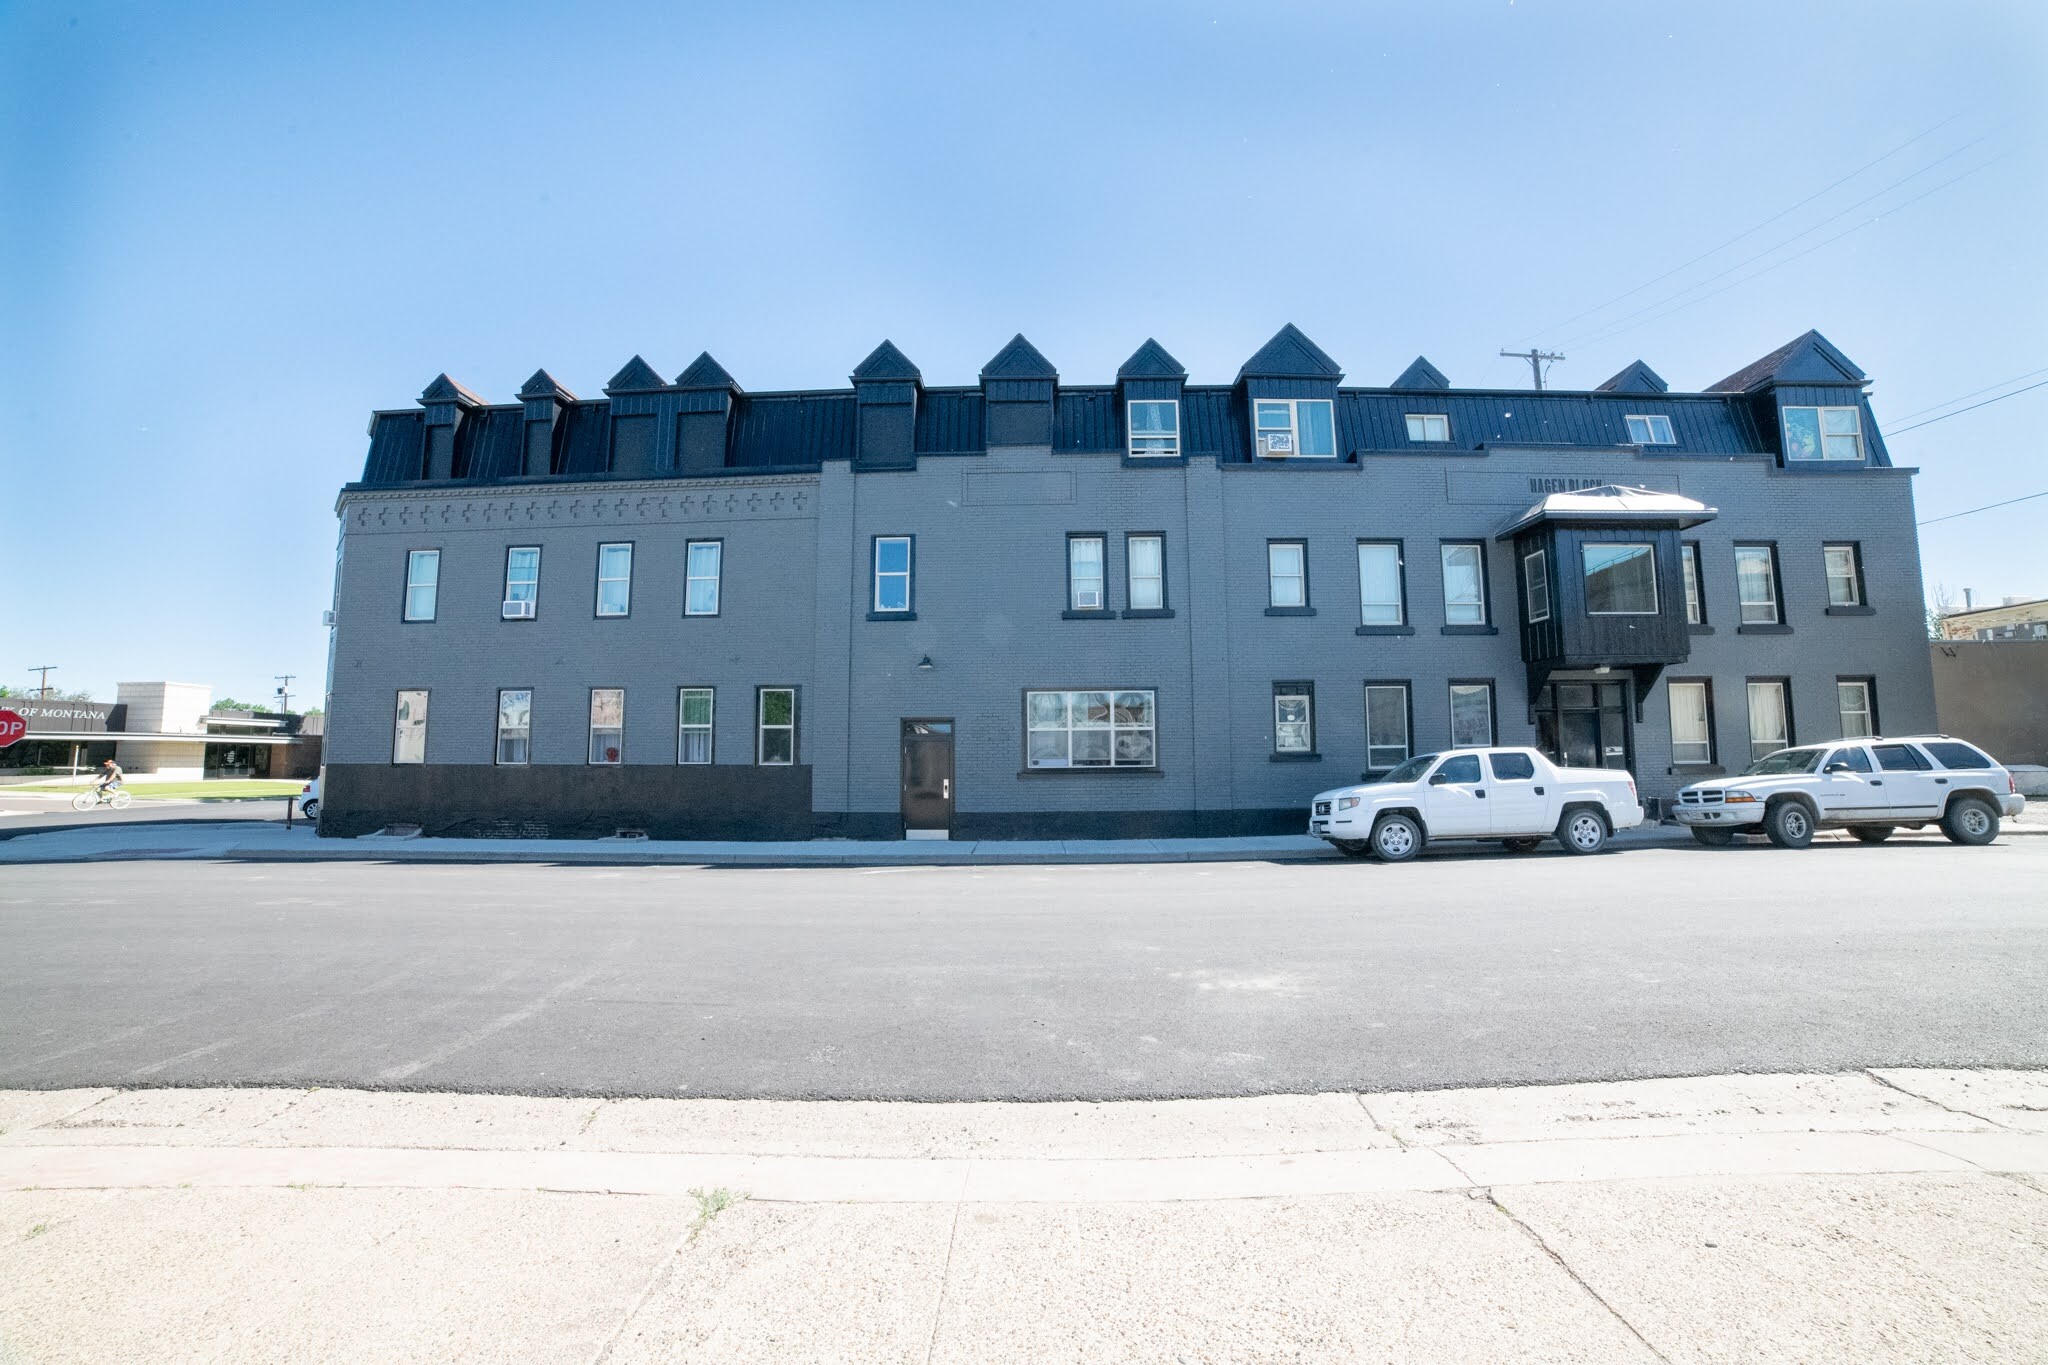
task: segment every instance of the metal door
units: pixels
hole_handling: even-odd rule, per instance
[[[954,771],[953,720],[949,719],[904,719],[901,726],[901,813],[907,837],[948,838],[954,811],[953,781]]]

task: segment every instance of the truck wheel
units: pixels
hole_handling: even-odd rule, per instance
[[[1979,846],[1991,843],[1998,835],[2000,828],[2000,815],[1990,804],[1977,797],[1962,797],[1951,802],[1941,822],[1941,828],[1948,839],[1957,844]]]
[[[1414,820],[1402,814],[1389,814],[1381,817],[1375,825],[1370,838],[1371,851],[1386,862],[1399,862],[1414,859],[1420,852],[1424,843],[1422,832]]]
[[[1859,825],[1850,828],[1851,836],[1861,842],[1872,844],[1882,843],[1892,835],[1895,827],[1888,825]]]
[[[1367,842],[1353,840],[1332,840],[1332,845],[1343,855],[1350,858],[1364,858],[1370,856],[1372,850]]]
[[[1567,852],[1578,855],[1589,855],[1600,851],[1608,840],[1608,826],[1602,815],[1589,808],[1582,807],[1566,812],[1559,824],[1556,837]]]
[[[1692,837],[1700,844],[1708,847],[1719,848],[1730,847],[1733,843],[1736,835],[1731,831],[1726,829],[1699,827],[1691,828]]]
[[[1530,852],[1537,848],[1541,842],[1541,838],[1531,837],[1520,837],[1502,840],[1503,846],[1509,853],[1522,854]]]
[[[1780,848],[1803,849],[1812,843],[1815,833],[1814,819],[1807,807],[1795,800],[1782,800],[1768,809],[1763,823],[1765,832],[1771,843]]]

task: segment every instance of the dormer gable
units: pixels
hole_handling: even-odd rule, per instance
[[[1642,360],[1638,359],[1633,361],[1625,368],[1596,387],[1595,392],[1661,394],[1668,391],[1668,383]]]
[[[575,395],[543,368],[537,370],[520,388],[517,395],[522,401],[535,401],[575,402]]]
[[[1711,386],[1708,391],[1745,393],[1771,384],[1866,384],[1867,375],[1817,331],[1810,330]]]
[[[1337,381],[1344,377],[1338,364],[1293,324],[1288,323],[1242,366],[1238,376],[1240,381],[1250,378],[1301,378]]]
[[[444,372],[435,378],[421,394],[418,401],[424,406],[443,404],[452,404],[465,409],[483,406],[485,401]]]
[[[1058,380],[1058,371],[1020,332],[985,364],[979,376],[984,380]]]
[[[1447,390],[1450,386],[1448,378],[1423,356],[1418,356],[1392,383],[1391,388],[1409,390]]]
[[[676,378],[675,387],[679,389],[692,390],[722,389],[740,391],[740,387],[730,374],[705,350]]]
[[[454,477],[457,433],[472,412],[485,406],[482,399],[443,372],[422,391],[419,401],[423,409],[423,456],[419,476],[431,480],[446,480]]]
[[[1154,339],[1148,338],[1117,370],[1118,381],[1163,379],[1184,381],[1188,375],[1186,369]]]
[[[1058,376],[1056,368],[1020,332],[991,359],[980,372],[985,406],[985,441],[988,446],[1049,445],[1052,439],[1054,400]]]
[[[922,391],[920,370],[886,338],[855,368],[851,376],[856,402],[855,469],[910,469],[916,467],[915,436],[918,406]]]
[[[885,339],[855,368],[850,377],[852,383],[904,381],[921,383],[921,371],[907,356],[889,340]]]
[[[605,385],[604,392],[609,395],[658,391],[666,387],[666,383],[658,372],[636,353]]]

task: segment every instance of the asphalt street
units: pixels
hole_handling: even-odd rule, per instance
[[[10,793],[0,787],[0,841],[25,834],[72,828],[89,828],[109,825],[214,823],[224,821],[285,821],[285,798],[245,800],[176,800],[138,799],[126,810],[99,808],[81,813],[71,808],[68,796],[38,793]]]
[[[2048,839],[2009,837],[1992,846],[1819,844],[1812,850],[1652,848],[1588,859],[1472,853],[1407,864],[1237,864],[843,870],[166,862],[15,866],[0,871],[0,1086],[284,1084],[565,1094],[948,1099],[1161,1097],[1377,1089],[1890,1066],[2048,1065]]]

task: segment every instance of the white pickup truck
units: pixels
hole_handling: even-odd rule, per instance
[[[1498,839],[1512,852],[1532,851],[1545,837],[1555,836],[1568,853],[1598,853],[1612,832],[1641,824],[1643,812],[1632,777],[1622,770],[1559,767],[1533,748],[1487,748],[1416,756],[1375,782],[1325,791],[1312,800],[1309,833],[1352,857],[1375,856],[1394,863],[1415,857],[1429,840]]]

